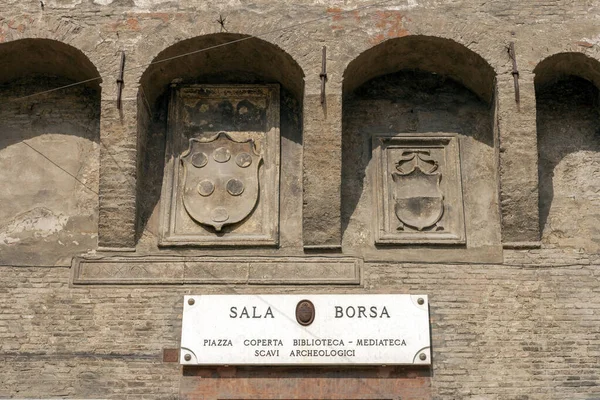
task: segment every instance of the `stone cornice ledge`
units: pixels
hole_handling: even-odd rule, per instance
[[[326,256],[284,257],[210,257],[206,256],[192,257],[170,256],[118,256],[82,256],[73,258],[71,281],[74,286],[87,285],[168,285],[201,284],[296,285],[360,285],[362,260],[358,258]]]

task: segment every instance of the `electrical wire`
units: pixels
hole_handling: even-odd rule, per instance
[[[65,173],[70,176],[88,190],[97,195],[99,195],[99,193],[85,184],[84,182],[61,166],[51,159],[46,155],[23,140],[21,143],[25,145],[40,155],[56,167]]]
[[[14,99],[11,99],[7,102],[14,102],[23,100],[28,98],[45,94],[71,87],[102,79],[99,75],[98,77],[92,78],[86,80],[73,83],[59,87],[47,90],[40,92],[38,92],[28,95]]]
[[[305,21],[295,24],[254,35],[248,36],[213,46],[203,49],[193,51],[179,55],[155,61],[143,66],[133,67],[127,71],[141,68],[173,60],[179,58],[199,53],[217,48],[255,38],[268,35],[273,33],[286,31],[292,29],[305,25],[334,17],[330,15],[326,15],[314,19]],[[355,12],[389,3],[397,0],[385,0],[380,2],[340,12],[336,16]]]
[[[174,60],[207,51],[255,38],[259,38],[273,33],[282,32],[300,27],[306,25],[350,13],[354,13],[359,11],[384,5],[398,0],[386,0],[340,12],[333,15],[326,15],[316,18],[287,26],[282,28],[275,29],[248,36],[205,48],[192,51],[152,62],[151,63],[132,67],[124,69],[124,73],[145,68],[158,64]],[[25,99],[53,92],[94,81],[101,80],[102,76],[92,78],[36,93],[21,97],[8,100],[8,102],[14,102],[21,101]]]
[[[128,72],[141,69],[192,55],[241,42],[251,39],[256,38],[274,33],[288,31],[306,25],[320,21],[329,19],[334,17],[334,15],[323,15],[323,16],[284,27],[267,31],[253,35],[246,36],[216,45],[192,51],[152,62],[151,63],[132,67],[123,70]],[[65,85],[55,88],[8,100],[4,103],[12,103],[73,87],[87,83],[102,80],[101,76],[91,78]],[[24,141],[24,144],[61,170],[70,176],[88,190],[98,194],[95,190],[91,189],[87,185],[47,156]],[[337,13],[335,17],[387,4],[398,0],[385,0]],[[146,105],[150,108],[145,95],[143,92],[143,87],[140,86]],[[109,151],[109,154],[121,172],[123,171]],[[146,232],[147,226],[144,230]]]

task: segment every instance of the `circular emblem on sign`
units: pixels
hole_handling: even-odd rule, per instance
[[[297,304],[296,311],[296,318],[298,323],[303,326],[307,326],[311,324],[314,320],[315,316],[315,308],[312,302],[308,300],[302,300]]]
[[[242,194],[244,190],[244,187],[243,182],[237,179],[231,179],[226,183],[226,188],[229,194],[233,196],[238,196]]]
[[[209,180],[202,180],[198,185],[197,189],[200,195],[205,197],[209,196],[213,193],[214,189],[214,184]]]
[[[213,156],[214,160],[220,163],[222,163],[226,162],[230,159],[231,155],[230,151],[223,147],[219,147],[221,148],[218,148],[214,151]]]
[[[204,153],[200,152],[201,153],[197,153],[192,156],[191,161],[192,165],[198,168],[204,167],[206,165],[208,161],[208,157]]]
[[[252,158],[250,154],[245,152],[242,152],[237,155],[235,160],[237,165],[242,168],[246,168],[251,165],[252,161]]]
[[[223,222],[230,218],[226,209],[222,207],[218,207],[211,211],[211,217],[214,222]]]

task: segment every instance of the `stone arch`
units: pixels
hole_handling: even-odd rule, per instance
[[[144,71],[140,79],[140,84],[152,105],[164,92],[173,79],[196,82],[200,79],[206,82],[240,81],[246,83],[252,81],[275,82],[279,83],[291,93],[296,99],[302,99],[304,87],[304,73],[298,63],[287,53],[276,45],[261,39],[242,34],[232,33],[218,33],[200,36],[188,39],[175,43],[159,53],[152,61],[151,65]],[[188,53],[192,54],[179,58],[173,58]]]
[[[40,40],[47,46],[56,46],[60,53],[60,48],[66,50],[69,55],[75,57],[74,61],[79,62],[81,56],[89,61],[104,78],[106,72],[102,65],[106,63],[106,55],[110,50],[113,43],[105,40],[101,35],[101,30],[96,26],[88,28],[70,19],[46,14],[40,19],[28,14],[10,16],[3,22],[15,28],[11,29],[0,30],[0,45],[10,44],[14,45],[23,40],[29,41]],[[114,76],[114,70],[109,73]],[[118,49],[114,48],[115,55]],[[17,46],[22,47],[23,42]]]
[[[0,179],[3,185],[0,201],[3,205],[0,215],[0,257],[41,265],[67,263],[70,256],[96,248],[98,200],[100,81],[98,71],[92,62],[77,48],[52,39],[20,39],[0,44],[0,154]],[[75,84],[87,80],[85,84]]]
[[[495,71],[481,56],[453,40],[429,36],[414,35],[388,40],[364,52],[347,65],[343,82],[344,104],[342,152],[343,156],[342,183],[344,245],[373,247],[378,253],[398,256],[398,252],[408,259],[423,260],[423,252],[414,248],[406,248],[406,244],[431,246],[430,256],[451,259],[459,258],[476,248],[495,248],[498,252],[488,252],[491,259],[500,252],[500,224],[496,162],[494,112]],[[446,242],[462,249],[453,252],[438,246],[443,240],[420,238],[413,241],[382,235],[382,226],[373,227],[372,210],[379,210],[378,223],[392,223],[395,216],[382,177],[388,174],[379,163],[385,151],[380,144],[381,137],[412,138],[410,142],[416,146],[444,135],[452,136],[457,150],[452,162],[463,169],[452,177],[454,188],[447,187],[445,209],[464,210],[464,214],[457,212],[457,235]],[[355,238],[365,239],[359,232],[373,232],[367,243],[354,243]],[[457,196],[451,200],[447,193],[455,188]],[[452,176],[449,170],[445,175],[448,180]],[[401,138],[397,143],[400,148],[403,142]],[[390,215],[383,215],[386,208]]]
[[[598,227],[600,220],[597,216],[598,198],[597,194],[600,190],[598,183],[596,166],[600,161],[600,115],[598,111],[598,100],[600,84],[600,62],[594,58],[578,52],[566,52],[552,55],[540,62],[534,70],[535,77],[538,153],[540,231],[543,245],[576,248],[588,251],[599,251],[600,231]]]
[[[492,98],[494,90],[495,71],[483,57],[459,43],[451,39],[421,35],[415,35],[387,40],[365,51],[349,63],[344,73],[344,94],[350,93],[366,82],[373,78],[402,70],[420,70],[450,77],[463,85],[488,103]]]
[[[595,58],[580,52],[561,52],[550,56],[544,59],[537,64],[534,70],[536,86],[541,87],[552,83],[569,76],[578,76],[591,82],[597,87],[600,87],[600,62]]]
[[[302,141],[302,107],[304,95],[304,72],[297,62],[286,52],[276,45],[258,38],[236,33],[219,33],[204,35],[180,41],[160,52],[140,77],[138,105],[138,138],[140,145],[139,161],[140,168],[138,176],[138,239],[142,234],[143,229],[154,231],[158,226],[147,225],[153,221],[150,217],[158,211],[156,206],[160,198],[164,169],[164,157],[169,85],[174,82],[186,84],[264,84],[275,83],[280,85],[280,128],[282,143],[282,154],[290,150],[288,157],[295,160],[291,163],[282,162],[281,171],[282,181],[286,174],[298,175],[297,181],[301,181],[301,155],[300,148]],[[301,219],[301,199],[296,211],[290,213]],[[281,192],[281,196],[291,198],[291,193]],[[298,187],[286,188],[298,192]]]
[[[18,78],[29,76],[37,76],[60,77],[76,82],[98,78],[100,79],[86,83],[86,86],[99,90],[101,81],[98,70],[85,54],[80,50],[72,46],[53,39],[31,38],[26,38],[0,44],[0,84],[12,81]]]

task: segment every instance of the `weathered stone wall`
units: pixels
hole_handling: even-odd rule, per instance
[[[135,246],[136,224],[136,140],[138,84],[149,63],[158,60],[161,52],[187,39],[220,33],[223,29],[215,21],[219,13],[227,15],[226,30],[238,34],[255,34],[278,47],[298,63],[305,76],[303,109],[309,111],[303,113],[304,161],[310,164],[311,170],[303,169],[304,196],[303,221],[305,241],[312,247],[336,247],[340,241],[340,201],[339,190],[341,131],[341,87],[346,66],[367,49],[395,38],[425,36],[443,38],[482,57],[496,74],[500,155],[502,222],[504,243],[533,242],[539,239],[538,214],[535,209],[537,193],[536,156],[525,149],[535,147],[535,115],[533,83],[533,69],[545,58],[561,52],[573,52],[594,58],[597,38],[593,17],[599,8],[595,2],[571,4],[550,2],[542,7],[533,2],[479,4],[468,2],[441,4],[428,1],[405,1],[344,13],[359,4],[331,4],[309,3],[291,6],[282,3],[272,7],[267,4],[247,6],[231,3],[174,4],[166,2],[55,2],[7,4],[3,10],[4,22],[0,29],[2,41],[10,43],[22,38],[49,38],[64,42],[83,52],[97,69],[103,81],[102,154],[106,170],[100,174],[100,246],[130,248]],[[461,83],[477,92],[478,69],[470,70],[463,53],[443,65],[437,65],[446,73],[459,74]],[[122,119],[113,107],[116,96],[116,80],[120,49],[127,52],[124,99],[125,112]],[[520,75],[521,104],[514,104],[510,60],[505,49],[509,41],[515,41]],[[319,78],[321,45],[329,46],[328,63],[327,108],[320,107]],[[63,68],[61,72],[70,75],[79,74],[77,79],[92,78],[94,74],[87,68]],[[318,19],[289,31],[283,30],[281,21],[308,21]],[[185,63],[178,61],[156,64],[166,73]],[[7,68],[7,78],[18,76],[20,70],[13,64]],[[319,155],[319,148],[325,148],[333,157],[324,161]],[[58,69],[54,67],[34,70],[53,73]],[[594,81],[594,68],[585,78]],[[467,66],[461,69],[452,68],[453,64]],[[117,137],[110,132],[122,132]]]
[[[354,11],[371,3],[314,0],[301,2],[262,1],[60,0],[30,1],[4,0],[0,10],[0,397],[159,399],[176,399],[184,389],[195,388],[196,398],[337,398],[334,392],[344,381],[361,382],[343,387],[343,398],[464,399],[600,399],[599,354],[600,266],[597,223],[598,91],[600,84],[600,1],[471,1],[397,0]],[[168,85],[177,78],[196,83],[279,83],[281,87],[281,151],[280,246],[260,249],[158,248],[158,215],[164,160]],[[177,349],[181,331],[182,295],[192,293],[427,293],[430,299],[433,357],[431,369],[292,369],[185,369],[163,360],[163,349]],[[370,180],[371,133],[380,128],[392,132],[450,130],[460,133],[467,244],[452,246],[374,246],[371,222],[376,214]],[[170,280],[184,255],[201,265],[200,257],[241,256],[236,265],[251,265],[257,257],[305,257],[288,268],[273,267],[250,278],[237,270],[208,264],[202,284],[182,284],[186,277]],[[339,283],[316,261],[299,271],[301,263],[314,257],[356,256],[359,274],[344,276]],[[111,264],[92,285],[78,282],[70,265],[72,256],[86,254]],[[122,110],[116,109],[118,70],[121,50],[126,53]],[[515,41],[520,94],[516,102],[512,68],[506,45]],[[401,377],[397,393],[379,393],[371,388],[389,377]],[[326,102],[321,103],[320,81],[322,46],[327,46]],[[25,99],[17,98],[87,79],[84,84]],[[217,45],[221,47],[149,66],[152,62]],[[159,257],[164,277],[143,260]],[[112,273],[110,285],[96,284]],[[226,33],[216,20],[224,15]],[[258,34],[228,46],[223,43]],[[287,31],[283,28],[315,19]],[[164,285],[143,285],[145,279]]]
[[[11,265],[43,265],[68,264],[73,256],[96,248],[97,234],[99,147],[99,97],[97,92],[80,86],[71,88],[61,93],[51,93],[34,98],[26,103],[10,102],[14,98],[72,83],[59,79],[25,79],[2,85],[0,93],[4,103],[0,110],[0,263]]]
[[[579,249],[595,253],[599,251],[598,234],[598,179],[599,145],[598,90],[593,84],[580,78],[559,81],[551,86],[541,87],[538,91],[538,146],[540,157],[539,169],[540,197],[540,223],[543,241],[549,245]]]
[[[475,258],[488,261],[498,260],[500,241],[500,222],[497,187],[497,176],[493,136],[492,107],[456,82],[436,75],[409,71],[380,77],[363,84],[355,93],[346,99],[344,111],[342,195],[343,207],[344,248],[349,252],[355,251],[368,258],[380,258],[425,261],[445,259],[455,261]],[[430,136],[440,132],[459,134],[460,156],[467,236],[466,245],[449,249],[429,247],[426,255],[419,246],[383,248],[375,248],[372,227],[377,202],[374,189],[375,163],[371,158],[372,136],[389,133],[418,133]]]

